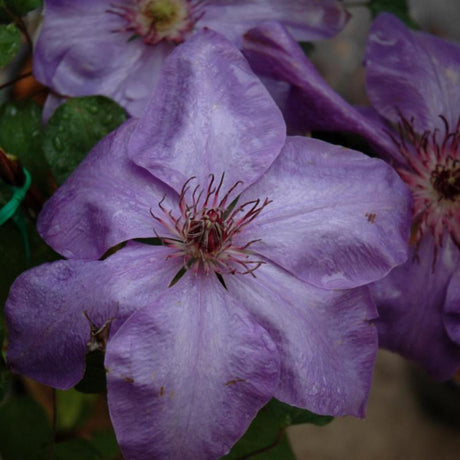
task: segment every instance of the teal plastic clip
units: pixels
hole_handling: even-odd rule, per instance
[[[30,248],[27,233],[26,225],[23,214],[21,213],[19,208],[26,195],[27,192],[31,184],[31,177],[29,172],[24,167],[23,171],[25,176],[25,182],[21,187],[9,186],[13,193],[13,194],[9,202],[4,205],[0,210],[0,226],[2,225],[10,219],[13,219],[21,234],[23,241],[25,254],[28,261],[30,258]]]

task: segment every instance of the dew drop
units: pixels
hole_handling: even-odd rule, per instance
[[[109,112],[107,113],[106,113],[103,119],[103,124],[109,125],[110,124],[113,122],[113,114]]]
[[[99,109],[96,105],[89,105],[87,109],[90,113],[94,114],[98,113]]]
[[[56,149],[61,151],[62,149],[63,151],[63,144],[61,139],[57,136],[53,139],[53,143]]]

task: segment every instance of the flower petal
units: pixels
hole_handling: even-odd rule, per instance
[[[380,345],[418,363],[435,379],[445,380],[453,375],[460,366],[460,345],[452,341],[456,335],[452,324],[447,323],[447,332],[444,323],[446,319],[445,309],[448,317],[459,306],[452,303],[456,299],[454,291],[447,291],[449,283],[456,282],[453,273],[458,270],[459,257],[458,250],[450,240],[446,242],[445,247],[438,249],[437,260],[433,270],[434,245],[432,235],[427,235],[422,241],[418,251],[413,253],[411,259],[401,266],[396,268],[384,279],[372,285],[372,290],[379,312],[379,318],[376,322]]]
[[[162,44],[155,46],[148,46],[140,39],[130,41],[131,33],[125,30],[125,19],[111,11],[114,2],[107,0],[62,1],[46,0],[43,26],[38,39],[34,56],[34,74],[38,80],[63,95],[72,96],[82,96],[98,94],[105,95],[117,101],[132,115],[141,115],[147,98],[153,89],[165,56],[173,49],[172,45]]]
[[[460,268],[458,263],[457,267],[450,280],[446,295],[446,298],[444,306],[444,325],[451,340],[460,347]],[[460,362],[457,367],[460,368]]]
[[[9,334],[8,363],[11,369],[50,386],[67,389],[75,385],[83,376],[85,368],[85,356],[91,337],[91,321],[97,329],[106,324],[113,333],[132,312],[153,302],[156,296],[165,290],[178,268],[176,263],[164,264],[165,249],[146,245],[132,244],[103,261],[59,261],[34,268],[22,274],[13,284],[5,308]]]
[[[460,114],[460,44],[447,41],[426,33],[419,32],[415,34],[420,45],[431,59],[433,65],[436,70],[439,87],[439,91],[442,95],[441,100],[443,104],[441,113],[447,120],[451,127],[455,127],[458,122]],[[439,126],[439,119],[437,116],[436,121]]]
[[[269,333],[277,345],[281,356],[281,373],[278,387],[274,395],[278,399],[292,405],[305,408],[319,414],[332,415],[349,415],[364,416],[377,348],[377,336],[375,328],[368,321],[376,316],[375,308],[367,289],[361,288],[345,291],[329,291],[320,289],[301,281],[282,269],[268,263],[257,269],[255,278],[250,276],[230,276],[225,279],[229,291]]]
[[[250,0],[211,0],[206,2],[205,14],[196,26],[205,26],[220,32],[232,41],[239,45],[241,41],[241,36],[249,29],[265,21],[281,21],[294,35],[297,41],[309,41],[332,37],[342,30],[350,16],[343,5],[338,0],[323,0],[319,2],[311,0]]]
[[[350,132],[363,136],[375,148],[380,152],[391,151],[395,148],[386,131],[386,126],[381,122],[363,115],[335,92],[318,72],[297,43],[282,25],[274,23],[263,25],[251,30],[246,34],[243,46],[243,51],[252,67],[257,73],[278,81],[284,81],[292,85],[288,90],[282,108],[286,119],[289,133],[302,134],[310,130],[326,130]]]
[[[50,92],[46,98],[42,113],[42,123],[46,124],[55,111],[59,106],[65,102],[65,98],[56,95]]]
[[[285,139],[285,126],[280,112],[263,85],[250,69],[246,61],[237,49],[221,36],[209,30],[198,33],[172,53],[166,61],[155,93],[133,133],[129,146],[129,154],[135,163],[146,168],[154,175],[180,192],[184,182],[192,176],[196,176],[199,183],[206,184],[210,173],[214,173],[218,177],[225,171],[224,189],[242,179],[247,187],[261,176],[280,152]]]
[[[376,280],[384,276],[396,265],[403,263],[407,257],[407,245],[410,222],[410,193],[394,170],[381,160],[369,158],[360,153],[314,139],[291,137],[281,154],[264,177],[241,197],[243,201],[266,196],[273,200],[245,230],[249,239],[263,238],[255,250],[300,278],[319,287],[330,289],[356,287]]]
[[[365,61],[367,90],[372,103],[382,116],[393,122],[398,122],[401,115],[410,120],[414,117],[414,125],[417,132],[422,133],[427,129],[432,130],[436,128],[444,129],[443,123],[439,116],[443,114],[454,127],[458,121],[460,98],[459,90],[460,76],[460,46],[424,34],[411,32],[400,20],[389,14],[382,14],[374,21],[369,35]]]
[[[187,273],[180,281],[156,300],[155,304],[134,314],[118,331],[108,344],[106,358],[109,409],[118,441],[126,458],[146,459],[159,458],[198,459],[218,458],[226,453],[244,432],[259,409],[271,398],[279,377],[279,359],[277,350],[266,331],[251,319],[221,285],[213,274],[208,277]]]
[[[88,91],[100,89],[100,78],[108,79],[107,83],[110,84],[110,78],[120,80],[123,72],[112,71],[125,60],[130,61],[126,66],[132,65],[131,59],[136,59],[141,51],[134,52],[136,45],[126,43],[126,37],[112,32],[123,27],[123,19],[117,15],[106,12],[112,4],[110,0],[57,1],[53,0],[45,0],[45,8],[44,21],[35,50],[34,61],[34,71],[36,78],[46,85],[57,84],[56,89],[60,91],[72,90],[84,95],[86,84]],[[80,82],[80,87],[73,85]]]
[[[178,199],[175,192],[165,186],[146,171],[133,163],[127,158],[126,145],[136,122],[132,120],[124,124],[97,144],[71,176],[54,194],[46,204],[39,217],[38,228],[41,235],[55,250],[67,258],[99,258],[110,248],[128,239],[144,237],[154,237],[155,222],[150,213],[150,209],[154,208],[166,193],[173,200]]]
[[[154,46],[145,46],[141,56],[131,67],[126,75],[126,77],[110,96],[121,105],[132,115],[137,117],[141,116],[147,103],[155,89],[159,78],[164,61],[174,48],[173,44],[161,43]]]

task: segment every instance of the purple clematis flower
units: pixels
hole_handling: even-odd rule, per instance
[[[225,454],[244,433],[257,411],[272,398],[322,414],[363,416],[367,400],[377,345],[374,304],[365,285],[380,278],[406,259],[410,217],[408,191],[396,173],[383,161],[316,140],[299,137],[287,138],[281,112],[236,47],[213,31],[201,31],[174,51],[166,61],[154,95],[141,119],[132,119],[100,142],[46,205],[39,219],[39,231],[54,249],[69,259],[39,266],[21,275],[12,286],[6,309],[9,334],[8,362],[12,369],[57,388],[70,388],[83,377],[86,350],[99,346],[95,330],[111,328],[105,352],[109,409],[123,454],[129,459],[174,458],[216,458]],[[151,237],[159,246],[133,240]],[[99,260],[112,247],[112,255]]]
[[[168,0],[45,0],[44,22],[36,47],[34,57],[34,74],[37,79],[61,95],[70,96],[105,95],[115,100],[132,115],[139,116],[158,78],[163,61],[176,45],[186,40],[196,31],[206,27],[218,31],[239,46],[243,32],[262,22],[270,20],[279,20],[289,28],[299,40],[315,40],[330,37],[339,32],[347,22],[349,16],[339,0],[282,0]],[[45,117],[49,116],[61,99],[52,95],[48,99],[45,109]]]
[[[382,14],[374,22],[369,35],[365,62],[367,91],[374,108],[361,109],[353,108],[330,88],[302,54],[300,48],[282,27],[256,29],[247,34],[246,54],[255,68],[271,78],[287,82],[291,85],[281,100],[292,130],[317,129],[352,132],[362,136],[383,156],[394,165],[412,192],[414,212],[411,237],[411,255],[407,263],[392,271],[388,277],[374,285],[373,291],[379,310],[378,330],[381,345],[419,363],[435,378],[442,380],[450,377],[460,366],[460,303],[458,295],[460,283],[460,46],[421,32],[413,32],[391,14]],[[297,110],[303,104],[307,109]]]

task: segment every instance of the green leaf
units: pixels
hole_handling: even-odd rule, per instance
[[[55,178],[60,185],[84,158],[89,151],[100,139],[119,126],[126,118],[125,112],[117,103],[103,96],[91,96],[71,99],[57,109],[47,124],[45,131],[44,148],[45,156],[49,163]]]
[[[0,24],[7,24],[11,23],[12,19],[11,14],[8,14],[4,8],[4,1],[2,0],[0,0]]]
[[[286,434],[284,432],[278,433],[270,433],[261,425],[256,425],[252,426],[232,449],[228,455],[222,457],[222,460],[236,460],[250,458],[260,460],[295,460],[295,457]]]
[[[286,426],[281,422],[277,414],[273,412],[268,405],[261,409],[243,437],[240,439],[227,456],[222,458],[226,460],[235,460],[260,451],[258,455],[251,455],[251,458],[267,460],[276,460],[280,459],[287,460],[294,460],[294,456],[285,433]]]
[[[71,389],[66,391],[60,390],[56,390],[57,424],[57,431],[72,431],[79,427],[91,414],[96,395],[86,394],[79,392],[74,389]]]
[[[0,348],[3,349],[3,343],[5,339],[5,327],[4,322],[2,317],[0,315]],[[3,363],[1,353],[0,355],[0,368],[2,364]],[[1,396],[0,398],[0,403],[1,401]]]
[[[286,435],[285,431],[288,426],[296,424],[311,423],[322,427],[334,419],[329,416],[321,416],[299,408],[285,404],[273,398],[265,407],[261,409],[245,434],[232,449],[230,453],[223,458],[226,460],[235,460],[251,454],[251,458],[267,460],[292,460],[295,458]]]
[[[371,13],[373,18],[382,12],[387,12],[393,14],[406,23],[406,25],[414,29],[418,29],[420,28],[417,23],[410,18],[409,13],[408,5],[406,0],[370,0],[366,5],[369,9]]]
[[[2,404],[4,400],[10,389],[11,384],[11,380],[9,371],[7,370],[5,362],[3,357],[0,353],[0,404]],[[0,328],[3,328],[3,320],[0,320]],[[2,342],[1,340],[0,345],[1,347]]]
[[[318,415],[307,410],[288,405],[273,398],[266,407],[270,410],[274,417],[278,419],[283,426],[287,426],[307,423],[322,426],[329,424],[335,417]]]
[[[91,443],[99,452],[104,460],[115,460],[121,458],[121,454],[117,442],[115,435],[113,431],[100,431],[93,434],[91,439]]]
[[[22,272],[27,269],[45,262],[49,262],[55,260],[59,257],[40,237],[33,222],[29,218],[24,217],[25,220],[31,255],[30,259],[26,258],[24,243],[21,233],[12,220],[7,221],[4,225],[0,227],[0,259],[2,266],[2,270],[0,278],[0,313],[7,296],[11,285],[15,278]]]
[[[34,10],[42,6],[42,0],[3,0],[1,3],[2,8],[8,16],[24,16],[30,11]]]
[[[8,102],[3,104],[0,108],[0,146],[9,153],[17,156],[26,155],[35,155],[30,151],[40,147],[42,134],[41,121],[41,108],[38,103],[31,101],[21,101],[17,102]]]
[[[26,268],[27,264],[23,242],[19,230],[15,227],[14,223],[10,220],[0,227],[0,259],[3,267],[0,279],[0,307],[2,308],[5,301],[8,295],[9,289],[15,278]]]
[[[38,103],[31,101],[21,101],[17,102],[8,102],[3,104],[0,108],[0,146],[5,152],[13,155],[21,160],[22,164],[31,174],[34,185],[38,187],[41,192],[46,195],[49,189],[48,182],[49,167],[46,161],[42,150],[43,132],[41,120],[42,110]]]
[[[12,398],[0,407],[0,457],[4,460],[40,460],[49,458],[52,431],[47,417],[42,407],[31,398],[23,397],[18,398]]]
[[[16,55],[19,49],[21,41],[21,34],[19,30],[15,25],[11,24],[6,25],[2,24],[0,27],[0,67],[7,65]]]
[[[89,442],[83,439],[74,439],[62,442],[55,445],[54,456],[54,460],[102,460],[103,458],[95,447]]]
[[[42,150],[43,131],[41,125],[41,108],[37,103],[30,101],[22,101],[20,102],[9,102],[0,106],[0,146],[5,152],[13,155],[20,159],[22,164],[31,174],[33,183],[45,198],[47,196],[49,167],[46,162]],[[0,227],[0,258],[3,267],[0,279],[0,309],[7,296],[10,285],[19,274],[26,269],[47,261],[55,260],[57,256],[43,241],[36,230],[34,222],[25,213],[24,217],[31,253],[31,260],[26,259],[24,241],[22,236],[16,224],[11,219]],[[0,179],[0,207],[6,204],[12,196],[12,191]]]
[[[104,354],[101,350],[96,350],[86,354],[86,367],[84,377],[75,387],[76,390],[83,393],[101,393],[106,391],[106,373],[104,365]]]
[[[30,258],[27,257],[25,241],[23,235],[15,222],[11,219],[0,226],[0,258],[2,269],[0,280],[0,312],[2,311],[3,305],[6,300],[11,284],[18,275],[27,269],[45,262],[49,262],[55,260],[59,257],[41,238],[37,231],[35,224],[20,208],[18,211],[23,218],[24,228],[30,250]],[[0,179],[0,209],[11,198],[11,192],[8,188]]]

